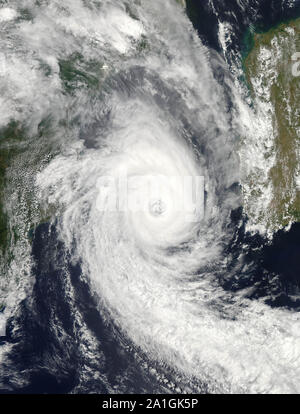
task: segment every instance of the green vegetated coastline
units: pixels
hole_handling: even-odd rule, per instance
[[[247,32],[244,39],[243,58],[243,67],[246,81],[252,100],[254,104],[271,104],[271,112],[274,134],[274,146],[272,150],[275,155],[275,162],[269,173],[269,179],[272,183],[273,192],[271,204],[265,207],[268,212],[266,225],[275,229],[286,226],[292,222],[300,222],[299,160],[300,136],[300,76],[295,76],[293,69],[294,62],[293,57],[296,52],[300,52],[300,17],[279,24],[272,28],[265,31],[251,27]],[[255,198],[255,184],[252,192]]]
[[[291,76],[291,52],[300,50],[299,40],[300,26],[300,19],[295,19],[288,22],[284,22],[269,30],[264,32],[250,28],[245,36],[243,54],[243,69],[253,100],[265,98],[257,95],[254,79],[259,76],[263,77],[263,82],[270,85],[271,97],[274,108],[274,124],[277,128],[276,145],[276,162],[270,174],[274,189],[274,199],[271,206],[267,206],[272,210],[272,220],[278,222],[283,226],[291,220],[300,222],[300,197],[295,180],[299,166],[297,151],[299,144],[299,86],[300,78]],[[34,198],[34,194],[28,181],[28,175],[33,174],[45,160],[49,160],[53,152],[50,146],[51,139],[47,139],[53,132],[50,118],[41,122],[36,133],[32,134],[26,127],[16,120],[12,120],[5,126],[0,129],[0,254],[2,263],[8,263],[13,253],[12,245],[17,241],[20,236],[18,228],[10,216],[13,212],[7,210],[7,198],[13,193],[17,193],[16,198],[23,206],[23,210],[27,210],[28,225],[31,226],[33,220]],[[71,95],[79,88],[87,88],[99,90],[103,73],[102,64],[92,61],[86,62],[83,57],[78,53],[59,61],[60,77],[65,93]],[[276,59],[269,62],[270,70],[276,69],[278,73],[275,80],[268,79],[268,71],[261,71],[260,52],[262,48],[269,49],[273,54],[275,46],[281,48],[284,52],[284,59],[280,60]],[[11,169],[17,170],[12,181]]]
[[[27,234],[27,230],[40,214],[37,215],[37,209],[34,191],[34,175],[44,162],[48,162],[51,156],[51,144],[48,138],[51,133],[51,119],[45,119],[38,125],[36,133],[33,134],[25,124],[15,120],[11,120],[8,124],[0,129],[0,245],[1,271],[5,272],[6,265],[8,265],[13,257],[13,247],[23,234]],[[18,221],[17,216],[20,215],[21,225]]]

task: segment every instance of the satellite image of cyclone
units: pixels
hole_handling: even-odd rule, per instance
[[[300,393],[300,0],[0,0],[0,394],[249,394]]]

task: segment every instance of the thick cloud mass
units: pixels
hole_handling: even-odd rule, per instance
[[[97,310],[104,309],[108,317],[134,349],[159,365],[205,384],[210,392],[299,392],[300,369],[299,316],[292,311],[271,308],[261,301],[247,299],[244,290],[236,293],[224,290],[219,282],[223,272],[237,281],[250,271],[243,263],[243,248],[234,264],[226,248],[236,235],[232,223],[232,212],[240,207],[242,202],[239,192],[240,168],[237,150],[242,131],[251,133],[253,113],[241,100],[222,59],[217,53],[203,46],[180,6],[172,0],[141,1],[139,5],[120,1],[85,2],[78,0],[67,0],[62,7],[58,1],[44,2],[40,9],[32,8],[33,22],[20,22],[14,33],[22,38],[26,54],[20,56],[11,54],[7,64],[20,69],[12,71],[9,95],[13,89],[15,98],[6,109],[13,112],[20,105],[22,117],[41,120],[51,107],[53,119],[59,119],[63,110],[67,107],[67,131],[61,122],[57,122],[57,137],[63,141],[62,149],[36,177],[35,186],[40,201],[55,214],[57,236],[69,255],[72,264],[80,263],[83,279],[97,299]],[[61,59],[67,53],[75,53],[80,46],[84,61],[101,61],[101,86],[93,91],[79,81],[68,95],[63,88]],[[181,186],[167,178],[175,177],[204,177],[204,215],[198,210],[174,209],[182,200]],[[141,211],[111,209],[109,179],[125,175],[132,180],[128,193],[130,201],[143,200],[147,208]],[[153,199],[138,180],[141,175],[158,177],[161,190]],[[20,71],[30,73],[28,81],[36,85],[34,92],[19,80]],[[41,61],[47,64],[51,74],[48,80],[42,73],[39,66]],[[116,191],[116,204],[120,201]]]

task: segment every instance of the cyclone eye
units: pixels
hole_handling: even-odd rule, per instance
[[[149,204],[149,212],[154,216],[159,216],[163,214],[166,210],[166,206],[164,202],[160,199],[152,201]]]

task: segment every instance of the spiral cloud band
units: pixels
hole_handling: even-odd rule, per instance
[[[216,53],[205,48],[195,34],[186,16],[174,0],[152,2],[141,1],[141,6],[135,5],[136,20],[127,15],[122,1],[106,2],[108,14],[97,34],[106,67],[102,90],[97,97],[89,96],[83,91],[79,92],[70,109],[72,116],[81,118],[81,130],[74,128],[74,137],[70,137],[62,154],[56,156],[37,176],[36,185],[45,206],[56,206],[56,222],[61,239],[75,260],[81,263],[82,273],[99,299],[99,309],[105,309],[108,316],[137,350],[163,366],[167,365],[186,378],[194,378],[201,383],[207,383],[210,392],[299,392],[300,370],[299,315],[282,309],[273,309],[262,302],[245,298],[245,292],[226,292],[217,281],[223,271],[238,279],[249,269],[239,264],[230,265],[231,255],[224,251],[235,235],[231,223],[231,212],[242,205],[239,192],[240,168],[237,150],[241,131],[252,116],[250,108],[243,106],[222,60]],[[84,35],[79,18],[89,13],[78,1],[67,2],[78,16],[75,26],[68,29]],[[148,45],[142,57],[135,54],[133,47],[143,37]],[[222,73],[225,86],[221,86],[215,73]],[[120,25],[109,25],[117,17]],[[86,53],[94,53],[87,42]],[[91,21],[101,26],[94,15]],[[242,263],[242,250],[237,262]]]

